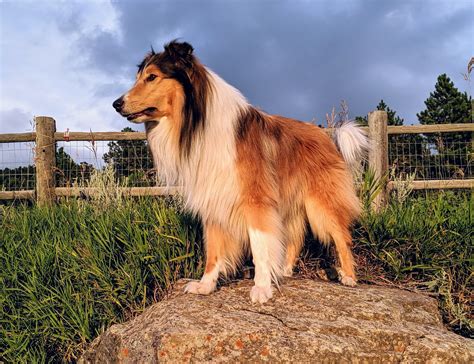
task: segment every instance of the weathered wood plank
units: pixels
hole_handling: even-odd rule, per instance
[[[124,196],[163,196],[170,195],[179,194],[181,187],[122,187],[120,189]],[[65,197],[75,197],[84,195],[87,196],[91,196],[100,192],[98,188],[90,188],[68,187],[55,187],[56,196]]]
[[[425,125],[420,125],[398,126],[388,126],[387,130],[388,134],[426,134],[433,133],[456,132],[474,132],[474,123],[466,123],[462,124],[460,123],[458,124],[447,124]]]
[[[384,179],[388,171],[388,143],[387,126],[388,116],[386,111],[377,111],[369,112],[368,117],[369,131],[368,135],[371,148],[369,150],[369,168],[373,170],[375,179]],[[386,187],[385,185],[373,200],[372,207],[375,211],[379,211],[386,205],[388,198]]]
[[[16,133],[4,134],[0,134],[0,143],[4,143],[23,142],[28,142],[35,141],[36,137],[36,133],[34,132],[31,132],[27,133]]]
[[[40,116],[35,118],[36,128],[36,142],[35,155],[36,177],[36,197],[39,205],[50,205],[54,203],[55,198],[54,194],[55,180],[55,175],[54,170],[56,167],[56,150],[55,146],[54,135],[56,128],[55,121],[53,118]]]
[[[55,132],[55,141],[102,141],[125,140],[146,140],[146,136],[145,132],[70,132],[67,134],[63,132]]]
[[[22,190],[20,191],[0,191],[0,200],[6,200],[25,199],[33,199],[35,195],[35,191],[33,190]]]
[[[413,181],[408,184],[408,187],[415,190],[428,189],[474,189],[474,179],[462,179],[456,180],[435,180],[417,181]],[[388,184],[388,189],[397,189],[397,183],[391,180]],[[400,183],[403,184],[404,182]]]
[[[145,140],[147,135],[143,132],[69,132],[69,137],[63,132],[55,132],[55,141],[89,141],[94,140],[99,141],[122,140]],[[417,134],[421,133],[425,134],[434,133],[457,132],[474,132],[474,123],[467,123],[465,124],[448,124],[426,125],[392,126],[387,126],[387,131],[389,135],[394,134]],[[35,131],[26,133],[14,133],[0,134],[0,143],[23,142],[28,142],[35,141],[36,135]],[[332,133],[332,129],[327,128],[323,129],[328,133]],[[360,127],[365,130],[368,130],[368,127]]]

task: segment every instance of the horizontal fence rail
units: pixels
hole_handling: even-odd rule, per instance
[[[459,132],[474,132],[474,123],[460,123],[458,124],[445,124],[423,125],[395,126],[388,126],[387,129],[388,134],[429,134],[436,133]]]
[[[146,140],[146,132],[71,132],[67,134],[66,133],[56,132],[55,135],[55,141],[95,141],[128,140]]]
[[[34,142],[36,139],[36,132],[30,132],[28,133],[16,133],[4,134],[0,134],[0,143],[24,142]]]
[[[136,197],[141,196],[160,196],[175,195],[181,192],[182,188],[178,187],[118,187],[115,191],[124,196],[132,196]],[[102,191],[98,188],[84,187],[54,187],[56,197],[92,197]],[[34,199],[36,191],[34,190],[24,190],[22,191],[0,191],[0,200],[19,199]]]
[[[33,166],[36,179],[36,183],[32,185],[28,182],[26,185],[34,186],[35,189],[12,190],[0,191],[0,200],[25,199],[36,199],[39,203],[46,204],[51,202],[57,197],[84,197],[93,196],[98,193],[97,189],[91,187],[77,186],[57,186],[54,177],[58,170],[55,153],[58,149],[55,144],[73,142],[88,142],[94,145],[98,142],[109,142],[126,143],[146,140],[146,133],[139,132],[56,132],[54,119],[47,117],[36,117],[36,132],[0,134],[0,143],[31,143],[34,156]],[[407,142],[396,140],[401,135],[428,135],[444,133],[474,133],[474,123],[456,124],[393,126],[387,125],[387,114],[383,111],[375,111],[368,114],[368,127],[360,127],[365,130],[369,137],[370,147],[368,166],[372,168],[376,177],[381,178],[388,175],[389,169],[389,150],[396,149],[397,156],[414,153],[411,149],[419,148],[422,144],[425,149],[428,145],[426,141],[421,142],[414,140]],[[388,180],[383,187],[381,192],[376,198],[373,204],[375,211],[387,204],[390,192],[402,185],[414,190],[433,189],[474,189],[474,179],[468,174],[468,178],[413,180],[406,182]],[[180,193],[180,187],[169,188],[157,186],[141,187],[132,186],[128,187],[119,187],[118,191],[124,196],[160,196]],[[463,163],[468,164],[472,173],[472,166],[474,141],[471,146],[465,148],[467,155],[460,155],[465,149],[458,148],[451,153],[454,158],[462,159]],[[82,168],[76,175],[83,173],[90,173],[91,166],[84,162],[75,163],[77,168]],[[430,154],[431,158],[447,157],[443,155]],[[332,133],[332,128],[325,128],[326,133]],[[144,158],[142,151],[140,156],[134,158]],[[133,158],[128,155],[123,158]],[[25,175],[32,172],[28,170]],[[393,143],[390,138],[395,138]],[[467,145],[464,141],[463,147]]]
[[[55,141],[100,141],[123,140],[146,140],[146,134],[143,132],[71,132],[67,133],[59,132],[55,132],[54,137]],[[0,134],[0,143],[25,142],[32,142],[36,141],[36,132],[32,132],[28,133],[22,133]]]
[[[434,180],[418,181],[402,182],[388,181],[387,186],[388,190],[398,189],[397,188],[399,184],[405,184],[409,188],[414,190],[435,189],[470,189],[474,188],[474,179],[463,179],[456,180]]]
[[[180,194],[181,188],[179,187],[116,187],[117,192],[125,196],[162,196]],[[56,187],[55,190],[56,196],[61,197],[77,197],[81,196],[86,197],[93,196],[101,192],[100,188],[64,187]]]
[[[71,132],[67,133],[61,132],[55,132],[54,137],[55,141],[100,141],[123,140],[146,140],[146,132]],[[404,134],[428,134],[454,132],[474,132],[474,124],[437,124],[435,125],[419,125],[397,126],[387,126],[387,132],[389,135]],[[25,142],[34,142],[36,139],[36,132],[30,132],[26,133],[14,133],[0,134],[0,143]],[[326,128],[325,131],[331,134],[331,128]],[[368,127],[360,127],[367,132]]]

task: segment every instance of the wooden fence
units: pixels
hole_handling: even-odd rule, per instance
[[[94,188],[55,187],[55,143],[59,141],[106,141],[129,140],[146,140],[145,132],[69,132],[66,138],[64,133],[56,132],[55,120],[50,117],[35,117],[36,132],[8,134],[0,134],[0,143],[27,142],[35,142],[36,190],[10,191],[0,191],[0,200],[15,199],[36,199],[39,205],[50,205],[57,197],[66,196],[78,196],[82,194],[94,194]],[[369,167],[375,172],[375,177],[379,178],[387,175],[389,166],[388,145],[388,135],[401,134],[424,134],[454,132],[474,132],[474,124],[448,124],[404,126],[387,126],[388,117],[386,111],[373,111],[368,114],[368,135],[371,148],[369,154]],[[415,189],[474,189],[474,179],[451,179],[449,180],[418,180],[410,182],[410,188]],[[147,187],[123,187],[123,194],[131,196],[159,195],[179,193],[179,188]],[[374,209],[378,210],[387,203],[389,190],[397,188],[397,183],[390,181],[385,184],[373,203]],[[325,129],[330,133],[331,129]]]

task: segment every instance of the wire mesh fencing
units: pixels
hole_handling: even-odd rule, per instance
[[[90,179],[91,175],[94,171],[102,170],[107,166],[111,166],[114,170],[116,180],[119,185],[126,187],[147,187],[156,185],[156,174],[153,166],[151,154],[145,140],[120,140],[118,141],[95,141],[85,142],[81,141],[61,142],[57,142],[56,155],[56,187],[85,186]]]
[[[153,165],[151,153],[145,140],[121,140],[117,141],[57,141],[55,149],[56,164],[54,170],[56,187],[86,187],[93,173],[104,170],[108,165],[113,169],[117,184],[124,187],[146,187],[159,185]],[[0,191],[11,191],[34,190],[36,183],[35,142],[13,142],[11,143],[0,143]]]
[[[32,142],[14,142],[12,143],[0,143],[0,191],[12,191],[31,190],[35,188],[36,173],[34,157],[34,148],[35,144]]]
[[[474,156],[474,146],[472,138],[472,133],[453,133],[433,134],[425,135],[421,134],[389,135],[389,146],[388,150],[389,164],[392,175],[398,178],[409,177],[414,180],[440,180],[461,179],[474,178],[474,172],[473,162]]]
[[[56,187],[87,187],[92,175],[109,167],[113,169],[114,177],[119,185],[125,187],[144,187],[159,186],[153,165],[151,153],[145,140],[94,140],[88,141],[56,141],[55,146],[55,163],[54,172]],[[388,154],[389,173],[392,180],[410,179],[416,181],[474,179],[473,161],[474,157],[473,132],[451,132],[439,134],[388,134],[389,145],[384,155]],[[30,142],[0,142],[0,191],[11,191],[34,190],[36,181],[35,152],[35,141]]]

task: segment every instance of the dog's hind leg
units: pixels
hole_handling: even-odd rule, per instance
[[[304,237],[306,228],[305,224],[305,220],[304,216],[293,216],[288,218],[284,225],[285,227],[286,239],[286,251],[285,264],[283,274],[286,277],[291,277],[293,273],[293,269],[296,263],[304,243]]]
[[[215,290],[217,285],[217,281],[219,277],[219,273],[223,270],[225,270],[224,251],[224,245],[228,236],[220,227],[214,224],[206,223],[204,225],[204,232],[206,255],[206,262],[205,271],[200,281],[193,281],[188,283],[185,288],[185,293],[201,294],[205,295],[209,294]]]
[[[324,243],[328,244],[331,240],[334,242],[340,267],[339,269],[340,281],[343,285],[356,286],[356,280],[353,256],[351,251],[352,241],[349,228],[352,218],[353,213],[347,205],[334,206],[337,200],[333,199],[324,199],[319,196],[314,195],[307,198],[305,203],[307,215],[313,233]]]

